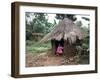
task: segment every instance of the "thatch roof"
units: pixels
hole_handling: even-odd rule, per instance
[[[77,38],[81,40],[82,39],[84,38],[84,35],[81,29],[72,22],[74,21],[69,20],[71,19],[66,18],[64,19],[57,24],[59,25],[56,25],[54,29],[49,33],[45,36],[44,37],[40,42],[45,42],[52,39],[59,40],[61,40],[62,37],[64,40],[69,40],[70,43],[74,43],[75,42]]]

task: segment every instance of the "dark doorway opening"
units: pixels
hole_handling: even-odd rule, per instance
[[[55,40],[55,47],[56,51],[55,49],[55,54],[62,55],[64,52],[64,39],[62,37],[62,39],[58,41],[59,40]]]

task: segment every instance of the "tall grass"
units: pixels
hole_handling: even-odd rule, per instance
[[[35,54],[33,55],[39,54],[43,52],[45,52],[49,49],[51,48],[51,43],[50,42],[46,43],[39,43],[35,41],[33,41],[27,40],[26,43],[26,53],[30,53]]]

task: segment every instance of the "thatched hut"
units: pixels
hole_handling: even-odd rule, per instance
[[[43,36],[43,34],[41,33],[32,33],[33,38],[35,41],[39,41]]]
[[[67,18],[66,18],[61,21],[59,21],[58,25],[56,25],[52,31],[45,36],[44,37],[40,42],[48,42],[46,41],[51,40],[52,48],[52,52],[55,53],[56,53],[56,50],[59,44],[64,47],[63,53],[68,55],[69,56],[74,56],[75,54],[75,49],[76,51],[75,46],[71,45],[77,42],[77,43],[81,43],[80,42],[84,37],[84,35],[81,29],[73,23],[73,21]]]

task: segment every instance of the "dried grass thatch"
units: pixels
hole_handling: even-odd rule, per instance
[[[84,34],[80,28],[73,23],[73,21],[69,20],[71,19],[66,18],[64,19],[57,24],[59,25],[56,25],[54,29],[49,33],[45,36],[44,37],[40,42],[45,42],[49,40],[55,39],[56,40],[61,40],[62,37],[64,40],[69,40],[70,43],[74,43],[78,37],[79,41],[80,40],[84,38]]]

